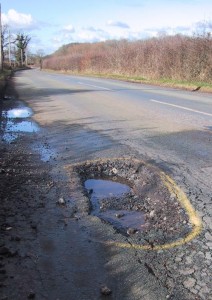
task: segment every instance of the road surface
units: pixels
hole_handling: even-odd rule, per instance
[[[79,125],[84,131],[88,131],[88,138],[82,143],[81,147],[91,152],[94,145],[89,150],[87,144],[90,140],[89,134],[97,137],[97,144],[100,136],[107,143],[111,142],[126,145],[143,156],[166,168],[171,169],[174,176],[186,176],[187,180],[192,173],[193,188],[199,184],[204,185],[200,188],[210,187],[210,179],[212,164],[211,158],[212,154],[211,140],[212,120],[212,101],[211,94],[204,94],[129,83],[111,80],[68,76],[41,72],[34,70],[16,74],[17,87],[21,98],[29,102],[36,114],[34,118],[42,125],[54,126],[57,122],[66,125]],[[83,153],[85,159],[89,159],[91,155]],[[80,159],[76,157],[77,162]]]
[[[33,109],[33,119],[40,127],[39,137],[32,149],[44,149],[42,145],[44,138],[48,151],[40,150],[41,158],[53,164],[51,157],[55,158],[54,176],[61,176],[60,181],[69,182],[64,168],[74,163],[99,159],[128,157],[142,160],[158,167],[171,177],[184,192],[199,215],[203,226],[201,234],[188,243],[172,249],[157,251],[143,251],[114,247],[109,248],[100,243],[91,242],[94,235],[100,239],[106,235],[104,224],[94,218],[87,216],[80,218],[78,227],[66,230],[73,240],[72,255],[67,256],[67,234],[59,238],[53,237],[54,243],[64,243],[61,249],[54,252],[58,287],[52,274],[43,275],[43,284],[47,290],[47,299],[101,299],[97,292],[99,285],[104,283],[110,286],[112,293],[107,299],[186,299],[211,299],[211,271],[212,223],[211,219],[212,211],[211,185],[212,171],[212,94],[206,94],[112,80],[43,72],[36,70],[28,70],[15,73],[14,80],[19,99]],[[63,261],[63,270],[59,268],[57,261],[62,254],[61,251],[65,253],[69,266]],[[111,230],[108,234],[116,241],[116,235]],[[44,267],[40,261],[41,275]],[[125,241],[125,236],[117,238]],[[72,264],[74,271],[69,271]]]

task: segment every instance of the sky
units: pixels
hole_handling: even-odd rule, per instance
[[[0,0],[2,16],[2,24],[9,26],[11,34],[22,33],[29,35],[31,39],[29,47],[30,52],[35,53],[41,50],[47,55],[55,51],[61,46],[69,43],[82,42],[94,42],[103,41],[111,39],[127,39],[132,40],[149,38],[154,36],[180,34],[191,35],[208,26],[207,30],[212,32],[212,0],[106,0],[20,0]]]

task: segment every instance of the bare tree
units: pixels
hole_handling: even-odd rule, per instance
[[[10,29],[8,25],[3,25],[2,28],[2,38],[1,36],[2,44],[2,54],[3,62],[4,64],[9,62],[9,66],[11,62],[11,58],[13,54],[14,57],[14,51],[12,51],[12,44],[13,46],[16,42],[16,36],[15,36],[10,33]]]
[[[17,52],[16,53],[16,59],[19,65],[20,66],[21,66],[25,65],[26,57],[26,49],[31,39],[31,37],[22,33],[18,33],[20,34],[17,34],[16,41]]]

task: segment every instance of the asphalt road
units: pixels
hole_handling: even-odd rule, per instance
[[[212,139],[212,95],[198,92],[192,92],[113,80],[77,76],[73,76],[44,72],[37,70],[28,70],[16,73],[15,78],[15,84],[20,100],[25,101],[34,111],[33,118],[42,129],[39,134],[45,138],[51,152],[58,162],[57,170],[73,163],[101,158],[130,157],[141,159],[156,165],[167,173],[185,192],[193,206],[198,212],[202,220],[203,226],[202,233],[191,242],[179,248],[163,252],[166,263],[165,270],[161,265],[160,253],[154,255],[134,252],[130,254],[127,249],[112,254],[110,269],[117,268],[119,258],[121,263],[119,277],[121,281],[126,280],[126,287],[132,289],[127,293],[122,284],[118,283],[115,272],[113,278],[114,282],[112,289],[116,289],[113,295],[114,299],[165,299],[169,296],[173,299],[210,299],[211,287],[210,283],[211,271],[212,224],[211,217],[212,212],[211,203],[212,151],[211,143]],[[155,269],[153,279],[149,278],[152,269],[144,268],[139,272],[138,266],[132,263],[133,257],[139,256],[139,260],[155,261]],[[140,289],[139,284],[143,279],[146,283],[152,281],[152,286],[148,291]],[[167,287],[163,282],[162,277],[166,277],[174,282]],[[45,154],[41,151],[41,157],[45,158]],[[169,287],[174,285],[171,293]],[[127,263],[123,269],[123,262]]]
[[[177,170],[180,166],[188,169],[195,174],[204,185],[210,187],[208,180],[211,174],[212,153],[211,140],[212,118],[212,98],[210,94],[205,94],[129,83],[111,80],[68,76],[46,73],[33,70],[17,74],[17,81],[22,84],[23,96],[19,90],[21,99],[33,100],[33,109],[40,112],[34,117],[39,123],[45,119],[45,124],[53,124],[57,122],[63,122],[67,124],[79,124],[109,137],[115,141],[129,146],[158,163],[162,163],[169,168],[177,164]],[[39,110],[43,107],[43,113]]]

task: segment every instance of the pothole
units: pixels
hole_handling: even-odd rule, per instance
[[[87,162],[73,166],[72,169],[73,173],[77,175],[80,181],[84,195],[86,200],[80,201],[80,209],[88,203],[88,213],[99,217],[101,220],[110,224],[118,231],[125,234],[132,234],[137,233],[135,237],[150,244],[164,244],[173,240],[185,237],[191,230],[191,225],[189,222],[189,218],[186,212],[181,206],[175,194],[171,193],[165,185],[160,175],[160,171],[155,167],[138,160],[128,159],[109,159],[103,160]]]

